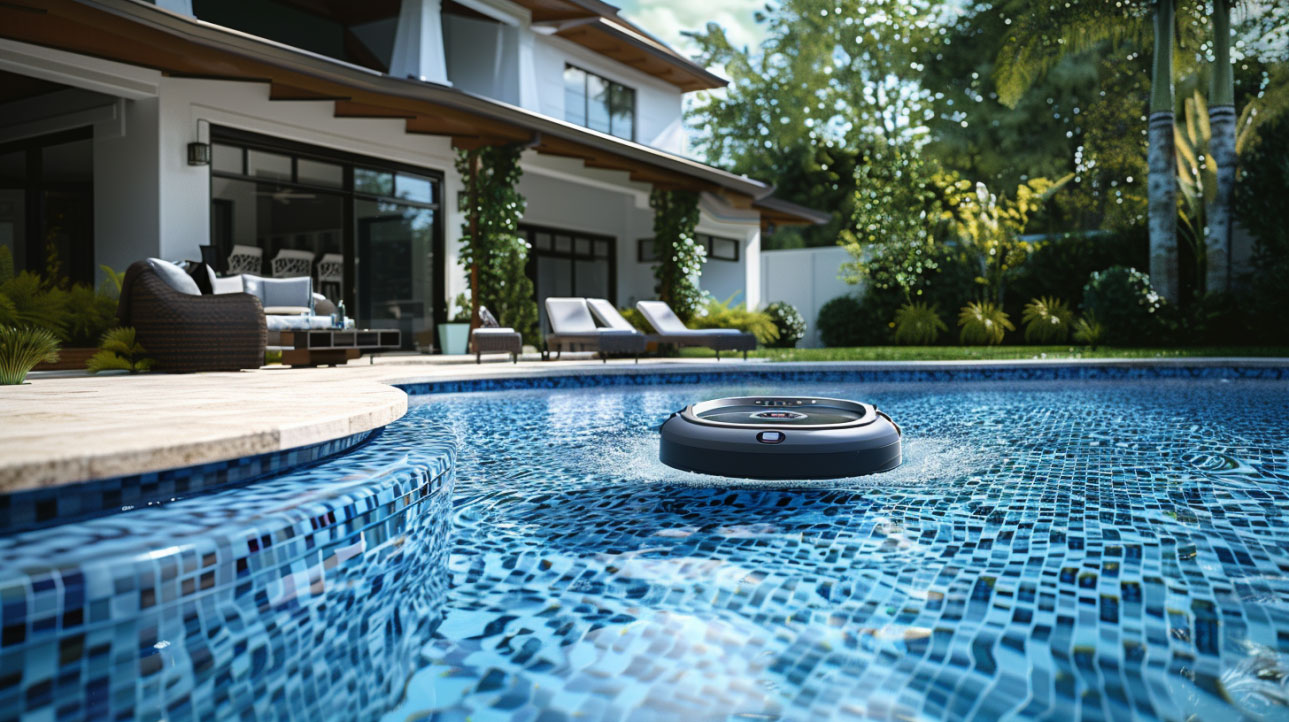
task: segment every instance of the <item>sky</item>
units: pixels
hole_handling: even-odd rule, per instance
[[[708,22],[715,22],[723,26],[731,42],[737,46],[758,44],[763,36],[762,30],[755,22],[753,13],[764,5],[764,0],[608,0],[620,8],[620,14],[686,55],[694,54],[695,46],[681,35],[682,31],[703,29]]]

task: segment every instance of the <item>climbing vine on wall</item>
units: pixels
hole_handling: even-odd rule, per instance
[[[465,213],[459,262],[466,271],[473,305],[471,315],[477,318],[477,305],[485,306],[494,313],[502,324],[513,328],[523,335],[525,343],[538,343],[537,310],[533,285],[526,273],[528,245],[517,233],[518,225],[527,203],[516,187],[523,172],[519,165],[522,149],[518,144],[458,150],[456,167],[467,187],[459,198],[459,209]]]
[[[688,320],[701,304],[702,296],[698,284],[706,254],[704,248],[695,238],[694,231],[699,219],[698,194],[691,191],[654,189],[650,197],[650,204],[654,211],[654,248],[659,261],[653,272],[657,281],[655,290],[660,300],[667,302],[681,319]]]

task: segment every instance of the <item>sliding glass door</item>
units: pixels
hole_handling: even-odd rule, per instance
[[[520,226],[520,234],[526,238],[530,246],[529,276],[533,280],[538,304],[541,329],[548,329],[545,308],[545,298],[569,296],[593,298],[605,298],[616,304],[616,281],[614,272],[615,240],[610,237],[531,226]]]
[[[213,135],[211,242],[210,256],[217,271],[279,277],[312,276],[315,290],[333,301],[345,300],[348,312],[362,328],[400,328],[405,348],[427,351],[434,347],[434,325],[445,318],[442,222],[440,212],[442,178],[433,172],[217,128]]]

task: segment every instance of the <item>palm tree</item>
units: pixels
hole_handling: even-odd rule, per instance
[[[1216,192],[1206,214],[1208,225],[1206,244],[1206,290],[1210,293],[1223,293],[1229,291],[1230,277],[1229,251],[1232,220],[1232,200],[1238,155],[1236,146],[1237,120],[1234,102],[1234,77],[1230,56],[1230,12],[1234,0],[1213,0],[1214,61],[1212,70],[1208,113],[1211,136],[1209,150],[1216,174]]]
[[[1177,171],[1174,134],[1174,104],[1172,74],[1175,0],[1154,0],[1154,48],[1152,68],[1152,87],[1148,128],[1148,205],[1150,278],[1155,289],[1170,302],[1177,302],[1180,297],[1177,234]]]

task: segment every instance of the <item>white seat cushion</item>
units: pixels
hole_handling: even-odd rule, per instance
[[[178,292],[188,295],[202,295],[196,282],[180,267],[170,262],[157,258],[149,258],[145,261],[169,287]]]
[[[503,327],[495,327],[487,328],[482,327],[474,329],[472,333],[479,336],[500,335],[511,335],[517,333],[513,328]]]
[[[265,315],[266,329],[270,331],[295,330],[324,329],[332,328],[332,322],[330,317],[326,316],[294,315]]]
[[[596,333],[597,328],[586,303],[585,299],[568,297],[548,297],[545,302],[548,320],[554,335],[583,335]]]

